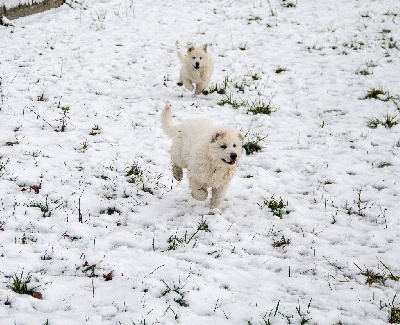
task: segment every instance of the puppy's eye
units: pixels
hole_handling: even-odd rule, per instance
[[[234,144],[233,147],[236,148],[236,144]]]
[[[192,57],[192,59],[195,59],[195,57]]]
[[[228,147],[225,145],[223,145],[219,148],[226,149]]]
[[[200,57],[200,60],[202,60],[202,57]]]

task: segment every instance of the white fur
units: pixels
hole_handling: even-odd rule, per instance
[[[174,124],[171,117],[171,107],[167,104],[162,114],[162,125],[165,132],[173,141],[171,149],[172,170],[174,178],[180,181],[183,177],[183,168],[187,169],[187,174],[193,198],[202,201],[207,199],[208,195],[208,188],[212,188],[212,197],[210,203],[211,207],[220,208],[229,184],[236,170],[238,160],[240,159],[242,151],[242,147],[241,143],[243,139],[242,135],[232,127],[215,127],[210,121],[198,119],[190,120],[178,125]]]
[[[201,47],[189,46],[186,55],[184,55],[178,51],[178,56],[183,65],[181,69],[180,74],[178,85],[180,86],[184,85],[188,90],[192,91],[194,88],[193,83],[196,87],[195,92],[196,96],[202,93],[206,95],[208,94],[208,87],[211,77],[213,70],[213,60],[211,56],[207,51],[207,44],[205,44]]]

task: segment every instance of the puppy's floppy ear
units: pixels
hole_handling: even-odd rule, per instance
[[[219,132],[214,133],[212,137],[210,142],[212,143],[225,136],[225,132],[221,131],[217,131]]]
[[[194,46],[188,46],[188,48],[187,52],[189,53],[193,51],[194,50]]]
[[[203,45],[202,48],[204,51],[204,52],[208,52],[207,51],[208,44],[207,43]]]

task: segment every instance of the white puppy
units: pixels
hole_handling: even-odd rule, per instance
[[[178,55],[183,65],[180,72],[179,82],[177,84],[180,86],[184,85],[188,90],[192,91],[194,88],[193,84],[196,84],[195,94],[198,95],[202,93],[207,96],[208,92],[208,87],[211,77],[213,70],[213,60],[211,56],[207,51],[207,44],[205,44],[201,47],[189,46],[186,55],[184,55],[178,51]]]
[[[241,156],[243,136],[238,131],[231,127],[215,127],[210,121],[198,119],[190,120],[178,125],[174,124],[171,117],[171,106],[167,104],[162,114],[162,125],[165,132],[173,141],[171,149],[172,170],[174,178],[179,181],[183,178],[183,168],[186,168],[192,195],[196,200],[205,201],[208,196],[208,188],[212,188],[211,207],[220,208],[229,184],[236,170],[237,163]]]

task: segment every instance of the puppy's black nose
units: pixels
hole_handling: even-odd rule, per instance
[[[237,158],[237,154],[235,153],[231,153],[230,156],[231,159],[234,160]]]
[[[199,68],[200,65],[199,62],[196,62],[195,65],[196,68]]]

